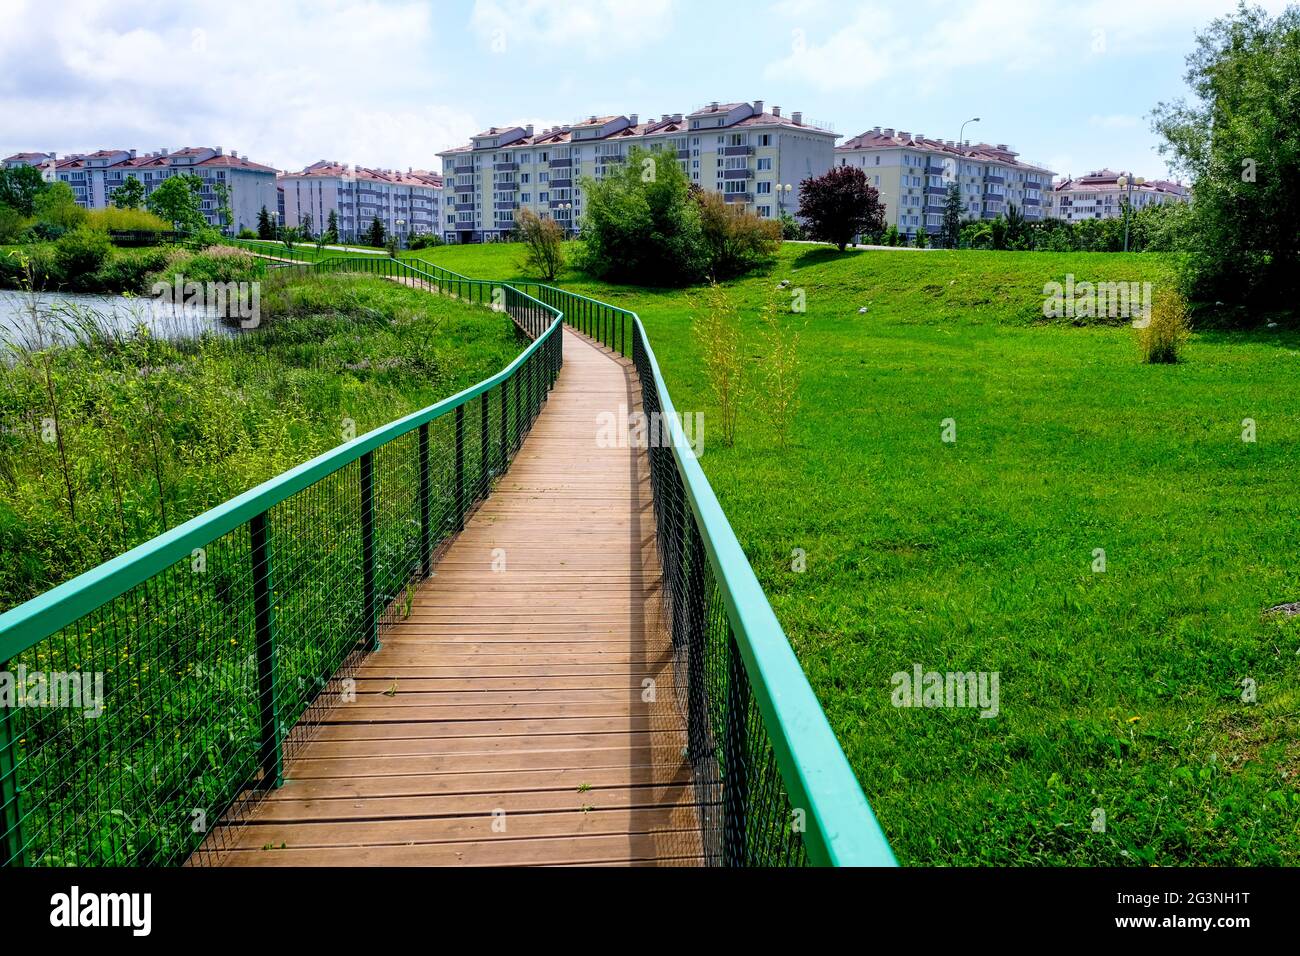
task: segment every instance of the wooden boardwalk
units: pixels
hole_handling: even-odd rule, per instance
[[[221,860],[226,865],[632,865],[698,863],[702,853],[684,731],[675,703],[669,638],[661,620],[660,579],[646,454],[640,449],[597,447],[597,414],[640,408],[639,389],[631,364],[565,328],[564,367],[556,387],[514,463],[421,588],[409,619],[385,631],[382,648],[362,662],[357,675],[357,701],[336,706],[286,769],[286,784],[257,803]]]

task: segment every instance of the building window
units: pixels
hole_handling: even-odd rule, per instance
[[[758,171],[770,171],[772,168],[772,161],[771,156],[757,159],[757,167]]]
[[[770,195],[772,191],[772,181],[762,181],[757,183],[757,194],[764,195]]]

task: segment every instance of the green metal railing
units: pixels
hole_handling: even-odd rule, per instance
[[[489,304],[507,315],[534,340],[509,367],[478,385],[336,448],[0,616],[0,672],[24,677],[24,706],[0,707],[0,863],[11,865],[168,865],[221,849],[226,831],[217,821],[238,819],[259,790],[279,785],[284,758],[309,734],[315,715],[347,693],[355,664],[379,643],[384,627],[403,617],[415,587],[515,455],[545,402],[563,361],[559,313],[516,289],[385,259],[383,275]],[[339,258],[317,263],[315,270],[372,273],[375,261]],[[102,676],[102,694],[80,694],[68,675]],[[41,675],[44,683],[27,684],[27,675]]]
[[[214,697],[150,726],[131,695],[113,702],[129,712],[122,728],[93,740],[90,765],[58,768],[88,748],[84,738],[105,725],[69,737],[68,721],[34,729],[22,711],[8,711],[0,728],[0,800],[5,813],[0,858],[9,862],[174,862],[196,845],[195,838],[161,832],[194,806],[221,813],[251,783],[275,785],[288,733],[314,700],[333,695],[334,685],[376,641],[380,622],[399,612],[408,587],[430,570],[434,547],[462,526],[470,494],[484,495],[522,440],[560,366],[557,318],[632,362],[639,374],[643,413],[659,416],[668,436],[648,449],[666,617],[670,623],[678,707],[684,716],[705,857],[713,865],[895,865],[893,854],[759,583],[691,449],[637,314],[548,285],[477,281],[430,264],[376,257],[362,260],[326,259],[311,267],[385,276],[505,311],[534,342],[510,368],[467,392],[365,436],[0,617],[0,661],[40,660],[42,647],[64,660],[88,660],[81,650],[108,628],[107,648],[131,650],[107,661],[140,683],[142,662],[162,661],[170,681],[198,658]],[[195,741],[175,750],[161,780],[150,734],[160,728]],[[126,757],[129,773],[93,762],[123,752],[108,741],[116,735],[146,752]],[[205,544],[209,572],[214,558],[225,579],[186,572],[192,550]],[[167,810],[158,829],[143,828],[130,814],[152,807]],[[169,698],[151,685],[143,707],[162,709]],[[105,831],[96,847],[70,822]],[[116,826],[119,811],[133,822]]]
[[[311,241],[297,241],[291,247],[277,240],[253,240],[227,237],[220,240],[223,245],[244,249],[265,258],[303,263],[312,263],[329,258],[388,258],[387,253],[380,251],[342,250],[325,247],[319,248]]]
[[[896,865],[896,860],[810,685],[698,461],[669,394],[640,318],[633,312],[547,285],[520,283],[516,286],[563,314],[566,323],[633,362],[640,381],[643,415],[658,417],[667,440],[652,441],[648,450],[667,616],[671,626],[680,709],[685,716],[706,860],[715,865]]]

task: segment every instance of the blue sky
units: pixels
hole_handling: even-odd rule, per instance
[[[1003,142],[1063,175],[1108,166],[1164,175],[1147,115],[1158,101],[1184,95],[1184,62],[1199,28],[1235,7],[1233,0],[1137,0],[908,2],[659,0],[440,0],[434,3],[370,0],[172,0],[0,0],[0,156],[22,149],[84,150],[111,145],[142,149],[218,144],[279,168],[297,168],[321,158],[372,166],[437,168],[436,153],[484,127],[510,123],[559,124],[592,114],[687,112],[710,101],[762,100],[851,136],[876,125],[956,139],[963,120],[979,115],[967,137]],[[1277,11],[1283,0],[1265,0],[1264,7]]]

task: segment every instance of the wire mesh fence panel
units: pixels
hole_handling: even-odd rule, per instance
[[[230,845],[231,834],[261,792],[280,784],[284,765],[345,690],[356,665],[379,641],[385,628],[408,615],[414,587],[429,571],[435,551],[457,533],[471,507],[486,494],[522,442],[553,380],[538,370],[558,368],[561,340],[557,313],[516,292],[503,310],[534,341],[508,369],[468,391],[341,446],[0,617],[0,672],[21,682],[15,701],[0,707],[0,865],[162,865],[208,861]],[[314,269],[381,275],[447,290],[455,274],[415,269],[393,259],[319,261]],[[489,304],[491,284],[462,280],[462,288]]]

